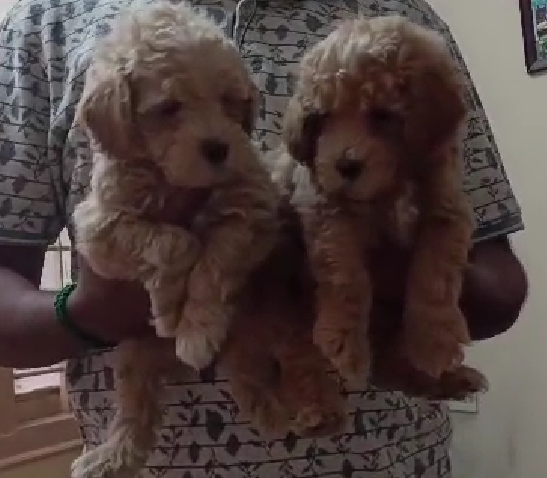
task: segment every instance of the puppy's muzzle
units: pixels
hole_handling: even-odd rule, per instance
[[[345,153],[342,157],[337,160],[335,165],[336,169],[340,175],[345,179],[352,181],[357,179],[361,175],[364,168],[363,162],[359,159],[354,158],[351,154]]]
[[[228,144],[218,139],[213,138],[209,138],[201,141],[200,148],[201,152],[204,157],[209,163],[213,165],[218,166],[222,165],[226,160],[228,156],[229,150]]]

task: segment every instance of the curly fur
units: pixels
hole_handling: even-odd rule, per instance
[[[332,373],[330,365],[313,343],[312,334],[314,320],[313,283],[309,274],[298,218],[291,207],[282,207],[279,216],[281,229],[274,249],[266,261],[256,269],[240,295],[228,338],[219,358],[218,366],[225,372],[229,380],[233,397],[241,413],[264,433],[279,436],[291,431],[306,437],[328,436],[343,429],[346,419],[345,409],[336,375]]]
[[[390,350],[390,366],[386,361],[386,354],[379,351],[377,366],[388,375],[405,375],[400,371],[412,369],[426,377],[419,391],[427,394],[441,382],[465,387],[464,393],[484,387],[484,378],[477,371],[470,380],[456,381],[460,374],[471,377],[466,368],[459,366],[463,358],[463,346],[469,342],[467,326],[458,304],[461,292],[462,277],[474,228],[471,208],[462,189],[462,170],[460,126],[466,114],[458,74],[443,40],[436,34],[397,16],[347,21],[309,51],[302,60],[294,95],[286,113],[284,134],[286,146],[294,162],[280,154],[277,181],[284,181],[303,222],[309,259],[317,284],[314,341],[345,378],[361,382],[370,370],[371,346],[369,331],[374,282],[369,266],[371,258],[379,246],[392,242],[412,249],[412,258],[407,281],[406,303],[401,336]],[[384,384],[394,385],[385,375]]]
[[[233,298],[253,269],[267,256],[276,238],[278,193],[249,139],[257,111],[258,93],[235,47],[210,20],[193,12],[190,6],[159,2],[142,10],[126,12],[95,51],[77,114],[91,141],[93,157],[91,190],[74,212],[78,249],[96,273],[105,277],[141,281],[150,294],[153,322],[159,336],[175,337],[177,358],[197,369],[207,366],[224,341],[233,309]],[[118,364],[119,411],[109,441],[75,463],[72,476],[91,478],[130,473],[143,464],[154,436],[153,427],[157,422],[157,403],[158,376],[151,371],[163,369],[154,353],[146,353],[147,342],[121,345]],[[178,221],[190,198],[200,198],[197,217],[183,228]]]

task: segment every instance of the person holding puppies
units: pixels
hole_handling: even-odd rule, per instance
[[[151,334],[148,295],[136,284],[102,280],[82,260],[73,260],[75,285],[58,296],[38,289],[46,248],[66,226],[73,238],[71,215],[88,187],[90,147],[75,121],[75,111],[83,90],[85,74],[96,40],[109,31],[111,22],[132,0],[20,0],[5,18],[0,35],[0,88],[4,104],[0,135],[0,365],[7,367],[44,366],[68,359],[68,387],[72,406],[80,423],[86,448],[102,443],[113,415],[112,365],[114,345],[129,338]],[[273,150],[280,141],[283,115],[294,85],[295,69],[305,51],[332,31],[339,19],[395,13],[442,34],[466,80],[467,116],[464,127],[464,187],[475,210],[476,232],[464,281],[461,305],[472,339],[480,340],[505,332],[516,321],[527,293],[526,275],[510,247],[508,235],[523,228],[520,211],[504,171],[488,120],[449,28],[424,0],[266,0],[197,0],[190,3],[206,10],[237,44],[262,94],[260,113],[254,136],[263,151]],[[170,478],[212,476],[216,478],[254,476],[262,478],[312,475],[431,478],[451,477],[449,451],[451,427],[445,407],[437,403],[411,399],[398,392],[384,392],[366,384],[347,395],[350,413],[346,432],[326,439],[303,439],[296,436],[257,437],[254,429],[238,415],[223,376],[213,373],[189,376],[170,384],[162,397],[163,429],[146,469],[138,476]],[[391,297],[381,297],[387,324],[396,326],[401,312],[404,279],[398,273],[405,254],[393,253],[379,280],[390,282]],[[207,198],[196,191],[179,191],[185,205],[172,219],[175,224],[187,224]]]

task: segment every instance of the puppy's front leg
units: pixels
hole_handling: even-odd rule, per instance
[[[238,290],[249,274],[267,255],[273,246],[276,236],[277,225],[276,216],[276,198],[273,185],[270,189],[267,185],[240,185],[232,190],[223,191],[215,200],[219,207],[213,206],[218,215],[206,233],[202,255],[190,273],[187,289],[187,299],[177,333],[177,355],[181,360],[197,369],[205,368],[212,360],[225,338],[231,313],[231,298]]]
[[[146,280],[144,284],[149,294],[152,316],[152,324],[155,328],[157,336],[167,338],[176,336],[176,331],[180,318],[181,311],[186,298],[186,290],[189,271],[174,267],[172,268],[165,268],[156,270],[153,275]]]
[[[461,189],[460,174],[460,158],[455,154],[451,153],[444,162],[439,162],[437,169],[429,172],[429,178],[421,183],[421,216],[418,228],[417,241],[410,268],[407,287],[406,315],[403,340],[409,359],[416,368],[436,378],[460,363],[463,359],[462,345],[468,343],[470,339],[465,319],[459,307],[463,274],[472,240],[473,228],[472,212],[465,195]]]
[[[163,336],[173,336],[176,325],[180,317],[180,307],[184,300],[186,282],[189,271],[196,261],[200,247],[198,239],[183,228],[166,224],[149,222],[133,215],[110,212],[104,212],[99,203],[91,196],[77,206],[74,216],[77,233],[78,250],[86,259],[93,270],[98,274],[107,278],[126,280],[136,280],[142,282],[150,294],[152,310],[158,335]]]
[[[161,337],[173,337],[180,318],[181,307],[184,302],[188,275],[191,268],[197,259],[200,246],[197,238],[181,227],[173,226],[166,224],[151,224],[129,216],[118,225],[118,233],[123,232],[126,242],[121,241],[118,247],[118,251],[129,256],[135,256],[143,262],[139,277],[150,295],[150,302],[152,310],[153,322],[157,335]]]
[[[363,383],[368,372],[369,360],[368,323],[373,291],[369,272],[363,264],[367,245],[354,226],[355,219],[345,216],[340,212],[330,215],[322,215],[317,222],[317,227],[306,228],[308,238],[310,263],[317,282],[316,302],[317,306],[317,317],[314,329],[314,342],[344,377],[354,383]]]
[[[189,270],[195,262],[200,248],[197,238],[183,228],[167,224],[147,221],[134,215],[115,210],[105,211],[100,202],[94,196],[90,196],[75,207],[74,220],[76,231],[78,252],[88,261],[89,265],[97,274],[110,279],[145,281],[158,270],[170,269]]]
[[[134,217],[127,217],[118,224],[117,233],[126,240],[119,241],[117,250],[122,254],[135,257],[142,261],[139,277],[150,294],[153,321],[157,334],[161,337],[173,337],[180,317],[181,306],[184,302],[187,279],[190,270],[197,259],[200,246],[197,238],[183,228],[166,224],[151,224]]]

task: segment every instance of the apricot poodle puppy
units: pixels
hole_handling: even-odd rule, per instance
[[[472,211],[462,188],[462,167],[460,127],[466,116],[466,106],[462,97],[459,78],[447,47],[438,35],[396,15],[347,21],[308,52],[302,60],[296,85],[285,118],[285,139],[289,155],[305,167],[292,164],[290,158],[280,159],[281,169],[276,180],[284,182],[302,219],[310,264],[317,283],[314,340],[323,353],[347,380],[363,382],[370,370],[371,356],[369,330],[374,284],[367,261],[379,246],[391,242],[412,249],[412,258],[407,283],[405,313],[399,347],[414,369],[436,379],[458,367],[463,359],[463,347],[471,340],[459,304],[463,275],[474,230]],[[482,385],[482,375],[473,373],[472,379]]]
[[[255,267],[267,256],[276,237],[277,191],[249,138],[256,117],[258,93],[236,48],[210,20],[198,14],[185,4],[173,5],[164,1],[123,13],[109,36],[96,47],[77,114],[90,139],[93,158],[91,190],[74,212],[78,250],[97,274],[108,278],[141,281],[150,295],[153,321],[158,335],[176,338],[176,354],[181,361],[199,370],[209,364],[225,339],[233,307],[233,297]],[[144,462],[154,438],[153,426],[157,421],[158,372],[166,358],[145,350],[148,342],[131,342],[120,345],[118,363],[119,410],[108,442],[84,455],[73,467],[73,476],[91,478],[114,475]],[[177,223],[190,198],[201,197],[196,218],[183,227]]]

